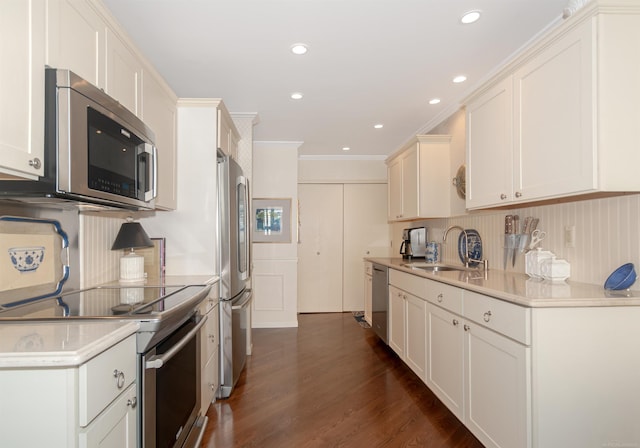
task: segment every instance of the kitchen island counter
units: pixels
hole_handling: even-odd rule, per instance
[[[139,326],[136,322],[90,322],[72,323],[56,321],[54,322],[32,322],[4,324],[0,325],[0,369],[16,368],[63,367],[72,367],[79,366],[137,331]]]
[[[441,271],[429,272],[422,269],[405,265],[419,260],[410,261],[400,258],[379,258],[365,257],[365,261],[376,263],[398,270],[465,289],[520,305],[533,308],[556,307],[595,307],[618,306],[640,306],[640,291],[627,290],[621,291],[608,291],[599,285],[567,281],[553,282],[531,278],[525,274],[491,269],[485,272],[481,270]]]

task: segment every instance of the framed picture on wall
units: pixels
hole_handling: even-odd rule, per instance
[[[256,243],[291,243],[291,198],[278,199],[254,198],[252,202],[252,216],[251,223],[252,241]]]
[[[144,270],[146,274],[147,284],[164,284],[165,266],[165,248],[166,242],[165,238],[150,238],[154,245],[153,247],[137,249],[136,252],[144,257]]]

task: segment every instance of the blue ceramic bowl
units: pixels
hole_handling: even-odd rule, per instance
[[[622,290],[630,288],[636,280],[637,276],[633,263],[627,263],[614,270],[604,283],[604,288],[608,290]]]

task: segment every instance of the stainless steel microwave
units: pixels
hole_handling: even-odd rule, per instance
[[[45,79],[45,145],[44,176],[36,181],[0,181],[0,196],[36,203],[40,197],[103,205],[131,209],[153,209],[157,190],[157,153],[154,143],[154,134],[141,120],[102,90],[68,70],[47,68]]]

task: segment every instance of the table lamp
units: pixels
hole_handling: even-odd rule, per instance
[[[120,258],[120,282],[136,282],[145,280],[144,269],[144,257],[135,253],[134,250],[138,248],[153,247],[153,243],[139,222],[133,222],[133,218],[129,217],[125,223],[123,223],[115,240],[111,249],[114,250],[130,249],[129,253]]]

